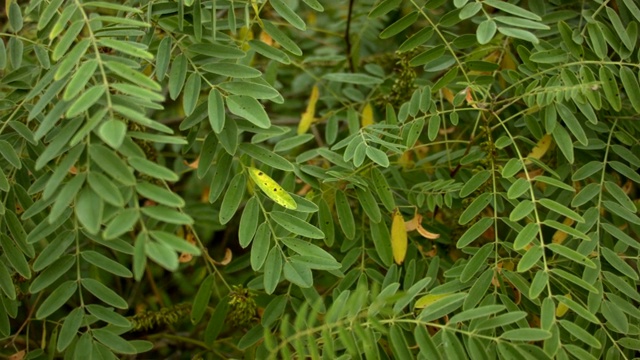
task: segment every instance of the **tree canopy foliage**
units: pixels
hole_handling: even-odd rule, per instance
[[[137,0],[115,1],[57,0],[7,1],[0,18],[0,215],[0,336],[3,354],[29,358],[113,358],[139,354],[145,358],[228,358],[567,359],[632,359],[640,352],[639,238],[640,103],[638,33],[640,6],[636,0],[575,1],[431,0]]]

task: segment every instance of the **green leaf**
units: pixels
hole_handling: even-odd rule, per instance
[[[385,168],[387,168],[388,167],[390,163],[388,158],[385,152],[383,152],[383,151],[373,147],[367,146],[366,149],[366,154],[372,161]]]
[[[163,206],[147,206],[140,209],[142,213],[157,220],[172,224],[181,225],[186,225],[193,224],[194,220],[188,215],[170,208]]]
[[[606,261],[618,271],[623,274],[627,277],[636,281],[640,279],[638,275],[636,270],[632,269],[634,268],[626,262],[617,254],[613,251],[605,247],[601,247],[600,251]]]
[[[101,98],[105,91],[105,87],[102,85],[96,85],[87,90],[79,97],[74,101],[68,109],[65,115],[66,117],[71,118],[76,116],[89,109],[93,105]]]
[[[538,203],[550,210],[581,223],[585,222],[584,218],[574,211],[563,205],[551,199],[546,198],[538,199]]]
[[[160,243],[164,244],[178,252],[181,252],[197,256],[201,255],[201,250],[195,245],[189,242],[183,238],[168,232],[155,230],[148,232],[151,237]]]
[[[270,218],[274,220],[278,224],[287,230],[295,234],[310,238],[317,239],[324,239],[324,234],[321,230],[309,223],[288,213],[278,211],[274,211],[270,213]]]
[[[413,34],[399,46],[398,51],[401,52],[408,52],[425,43],[433,36],[434,32],[433,28],[426,27]]]
[[[88,184],[94,191],[97,194],[106,202],[114,206],[118,207],[122,207],[124,204],[124,200],[120,192],[116,186],[103,174],[98,172],[93,171],[88,173],[87,180]]]
[[[134,225],[139,219],[139,213],[137,209],[126,209],[120,212],[116,216],[107,226],[103,234],[103,238],[108,239],[112,239],[116,238],[132,229]]]
[[[268,222],[264,222],[258,226],[255,234],[252,246],[250,260],[251,266],[254,271],[257,271],[262,268],[266,259],[270,247],[271,239],[271,234]]]
[[[122,121],[115,119],[110,119],[102,124],[99,129],[98,132],[103,141],[113,148],[117,149],[121,146],[126,134],[127,130],[127,126]]]
[[[258,53],[269,59],[274,60],[286,65],[291,63],[291,61],[287,54],[282,51],[271,46],[259,40],[250,40],[248,43],[250,47]]]
[[[92,333],[95,339],[109,348],[115,352],[121,354],[128,354],[133,355],[137,353],[136,348],[124,339],[110,331],[105,328],[99,329],[92,329]]]
[[[114,152],[101,145],[91,144],[89,147],[89,153],[91,158],[97,166],[101,168],[113,178],[118,181],[127,186],[131,186],[135,185],[136,181],[135,177],[123,160],[118,157]]]
[[[570,282],[583,288],[584,289],[593,293],[598,293],[598,291],[595,287],[584,280],[568,272],[558,268],[551,270],[552,275],[557,275],[565,280]]]
[[[175,251],[166,244],[153,241],[146,241],[144,245],[145,247],[145,252],[148,257],[161,266],[170,271],[176,271],[179,266],[179,262],[178,257]]]
[[[292,171],[296,168],[287,160],[283,157],[263,147],[256,145],[248,143],[242,143],[239,147],[241,151],[253,158],[271,167],[285,171]]]
[[[190,314],[192,324],[197,324],[200,322],[206,311],[211,298],[213,286],[215,281],[214,275],[210,274],[203,280],[199,287],[193,302]]]
[[[412,25],[418,20],[419,14],[416,10],[406,15],[400,19],[396,21],[380,32],[379,36],[381,39],[385,39],[389,38],[398,34]]]
[[[79,222],[87,232],[94,235],[99,232],[102,221],[104,206],[102,199],[89,187],[85,187],[77,194],[75,205],[75,213]]]
[[[602,346],[598,339],[582,327],[577,325],[571,321],[565,320],[559,320],[558,323],[573,336],[581,341],[586,345],[596,348],[600,349]]]
[[[474,200],[466,209],[460,216],[458,221],[460,225],[466,224],[482,212],[489,204],[493,200],[491,199],[492,195],[489,193],[483,193]]]
[[[264,311],[261,321],[262,326],[266,329],[270,328],[273,323],[277,320],[281,318],[284,313],[286,307],[287,301],[287,297],[283,295],[275,297],[273,300],[271,300]]]
[[[484,4],[488,5],[494,8],[515,16],[536,21],[541,21],[542,19],[541,17],[535,14],[516,5],[509,3],[497,0],[484,0]]]
[[[462,271],[459,278],[461,282],[465,283],[472,279],[479,271],[483,270],[486,263],[486,261],[491,254],[491,252],[494,248],[493,249],[493,244],[486,244],[477,251],[469,260]]]
[[[74,74],[67,86],[64,92],[63,96],[63,100],[68,101],[72,100],[74,98],[83,90],[85,86],[94,74],[98,64],[97,60],[90,60],[83,63]]]
[[[628,246],[635,248],[640,250],[640,242],[634,239],[615,226],[607,223],[602,223],[601,225],[604,230],[608,233],[614,238],[622,242]]]
[[[16,300],[16,294],[15,287],[12,280],[10,275],[9,270],[4,263],[0,263],[0,288],[7,298],[11,300]]]
[[[356,192],[357,197],[363,209],[372,222],[379,223],[382,219],[382,217],[379,206],[373,194],[369,189],[365,190],[361,188],[357,187]]]
[[[283,269],[284,278],[294,284],[302,288],[310,288],[313,284],[313,278],[311,270],[306,263],[302,262],[292,262],[285,262]]]
[[[78,285],[77,281],[71,281],[71,280],[63,283],[58,286],[40,305],[36,313],[36,319],[41,320],[49,316],[64,305],[71,297],[75,293],[77,289]]]
[[[294,10],[289,7],[283,0],[270,0],[269,2],[275,11],[290,24],[296,28],[302,31],[306,31],[306,25],[304,21],[298,16]]]
[[[547,330],[532,328],[525,328],[519,329],[509,330],[503,333],[499,338],[510,341],[523,341],[527,342],[532,341],[540,341],[545,340],[551,338],[552,334]]]
[[[498,26],[498,31],[502,34],[506,36],[523,40],[531,42],[538,45],[539,42],[538,38],[532,33],[528,31],[515,28],[506,27]],[[505,2],[500,2],[503,4],[510,4]]]
[[[497,30],[497,25],[492,19],[488,19],[481,22],[478,27],[476,33],[477,40],[480,45],[488,44],[494,37]]]
[[[141,157],[129,157],[128,160],[129,164],[137,171],[141,173],[152,177],[158,179],[173,182],[178,181],[180,177],[177,174],[163,166],[156,163],[148,160]]]
[[[52,260],[53,263],[49,266],[34,279],[29,288],[30,293],[34,294],[39,292],[52,284],[68,271],[75,263],[75,257],[70,255],[63,255],[63,256]],[[70,239],[75,240],[73,236]]]
[[[70,25],[67,29],[64,35],[60,37],[58,42],[53,51],[51,56],[52,60],[57,61],[64,56],[69,48],[73,43],[73,42],[78,36],[82,30],[85,24],[85,22],[81,20],[77,20]]]
[[[518,221],[528,216],[535,208],[535,206],[533,202],[527,199],[522,201],[514,208],[508,218],[512,221]]]
[[[518,263],[517,270],[519,272],[524,272],[528,270],[534,266],[539,261],[542,256],[542,249],[539,245],[535,245],[528,249]]]
[[[112,39],[108,38],[100,38],[97,42],[103,46],[111,48],[115,50],[131,56],[147,60],[153,60],[154,56],[150,52],[146,51],[146,46],[139,43],[125,41]]]
[[[159,44],[156,55],[156,76],[159,81],[163,81],[167,71],[171,59],[172,37],[168,36],[162,39]]]
[[[98,267],[115,275],[122,277],[129,278],[133,276],[130,270],[121,264],[95,251],[90,250],[86,250],[81,253],[83,259],[92,264]]]
[[[392,324],[390,330],[389,338],[391,347],[393,354],[396,359],[413,359],[414,357],[411,352],[407,341],[404,335],[401,327],[397,324]]]
[[[215,74],[227,77],[238,79],[256,78],[261,76],[262,74],[260,71],[254,68],[239,64],[234,63],[222,62],[217,63],[213,63],[205,65],[201,68],[205,71]]]
[[[568,259],[591,268],[595,269],[597,268],[595,263],[585,256],[578,252],[560,244],[551,243],[546,246],[552,251]]]
[[[192,73],[188,78],[186,82],[183,97],[183,110],[187,116],[192,114],[195,108],[198,101],[201,88],[201,79],[200,74],[196,73]]]
[[[81,280],[82,286],[88,291],[102,301],[110,305],[120,309],[127,309],[128,305],[126,301],[115,292],[97,280],[85,278]]]
[[[114,311],[112,308],[108,308],[101,305],[94,304],[85,305],[89,313],[94,316],[98,319],[103,321],[109,324],[121,327],[127,328],[131,326],[131,323],[128,319]]]
[[[622,104],[617,82],[615,76],[611,70],[604,66],[601,66],[599,70],[599,76],[605,96],[607,100],[611,105],[614,110],[619,111],[622,109]]]
[[[258,99],[273,99],[281,96],[277,90],[270,86],[265,85],[246,81],[233,81],[231,82],[226,82],[219,85],[220,88],[232,94],[237,95],[243,95],[251,97]]]
[[[401,0],[381,0],[369,13],[367,18],[374,19],[383,16],[395,9],[397,9],[401,2]]]
[[[64,185],[58,194],[49,214],[48,219],[49,223],[53,223],[62,215],[64,211],[68,209],[70,204],[71,204],[83,185],[86,178],[86,173],[82,173],[75,176],[68,182]]]
[[[13,241],[5,234],[0,234],[0,243],[8,261],[8,263],[12,265],[21,276],[27,279],[31,279],[31,271],[28,263],[23,253],[19,249]]]
[[[478,172],[471,177],[468,181],[466,181],[459,194],[460,197],[466,197],[472,193],[476,190],[488,180],[491,175],[491,172],[487,170],[482,171]]]
[[[84,310],[81,306],[72,310],[66,317],[60,329],[58,336],[56,349],[60,352],[66,349],[76,337],[79,329],[82,324],[82,321],[84,317]]]
[[[230,112],[249,121],[260,128],[266,129],[270,127],[271,123],[269,117],[261,104],[254,98],[246,96],[236,95],[229,95],[226,100],[227,106]]]
[[[370,75],[358,73],[329,73],[322,76],[325,80],[359,85],[377,85],[382,83],[384,80]]]
[[[491,218],[485,218],[480,219],[473,225],[461,236],[456,245],[459,248],[463,248],[469,245],[479,237],[486,231],[494,224],[494,220]]]
[[[238,233],[239,243],[242,248],[246,248],[251,242],[256,232],[258,226],[258,222],[260,214],[260,205],[259,201],[257,197],[253,196],[247,202],[243,211],[240,221],[238,229]]]
[[[273,293],[279,282],[282,269],[282,258],[281,251],[276,244],[271,249],[268,254],[264,264],[264,284],[265,292],[269,294]]]
[[[614,170],[631,180],[639,184],[640,184],[640,176],[637,172],[627,165],[621,162],[617,161],[610,161],[609,164]]]
[[[355,221],[347,198],[344,192],[338,190],[335,194],[335,206],[339,224],[343,231],[345,235],[348,239],[354,239],[356,231],[355,225]]]
[[[125,79],[134,84],[143,86],[152,90],[159,91],[163,89],[159,84],[140,72],[122,63],[113,61],[105,61],[106,67],[121,78]]]
[[[246,188],[246,177],[244,173],[237,173],[231,181],[220,207],[219,218],[220,223],[223,225],[230,221],[235,214],[244,196]]]
[[[569,163],[574,163],[574,149],[572,140],[565,128],[561,126],[556,126],[552,133],[555,142],[558,146],[562,153]]]
[[[275,25],[269,21],[263,19],[262,23],[264,31],[274,40],[278,43],[287,51],[294,55],[298,56],[302,56],[302,51],[295,42],[279,29]]]
[[[9,6],[8,13],[9,24],[12,30],[17,33],[22,29],[23,25],[23,19],[20,7],[17,2],[8,2]]]
[[[601,306],[601,312],[604,317],[608,322],[608,324],[612,325],[618,332],[625,334],[629,334],[629,322],[624,312],[608,300],[604,300]]]
[[[636,19],[636,20],[640,22],[640,9],[636,3],[632,0],[623,0],[623,2],[629,11]]]

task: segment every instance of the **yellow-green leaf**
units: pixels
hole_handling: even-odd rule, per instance
[[[296,209],[297,205],[295,201],[288,192],[287,192],[274,180],[262,171],[251,166],[248,170],[251,178],[258,187],[271,199],[278,204],[288,209]]]

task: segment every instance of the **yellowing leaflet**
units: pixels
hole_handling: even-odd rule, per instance
[[[552,138],[550,134],[545,134],[539,141],[535,147],[531,151],[528,155],[525,161],[525,165],[531,164],[531,161],[527,158],[541,159],[549,149],[552,141]]]
[[[296,210],[297,205],[294,199],[275,181],[259,169],[249,167],[249,174],[254,183],[271,199],[278,204],[288,209]]]
[[[392,251],[394,260],[398,265],[402,264],[405,258],[408,246],[408,239],[404,219],[400,211],[397,208],[394,212],[393,217],[391,231],[391,239]]]
[[[365,127],[374,123],[374,120],[373,109],[370,103],[367,102],[362,111],[361,118],[361,127]]]
[[[319,90],[317,85],[314,85],[311,92],[306,110],[302,115],[298,128],[297,133],[299,135],[306,133],[315,119],[315,109],[319,96]]]

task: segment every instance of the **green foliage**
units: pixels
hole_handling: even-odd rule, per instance
[[[640,216],[640,121],[638,27],[640,8],[636,0],[565,2],[546,1],[390,0],[333,1],[301,0],[198,0],[158,1],[12,0],[0,15],[0,230],[0,336],[3,356],[25,351],[29,358],[94,358],[183,356],[198,358],[355,358],[504,359],[587,358],[632,359],[640,349]]]

